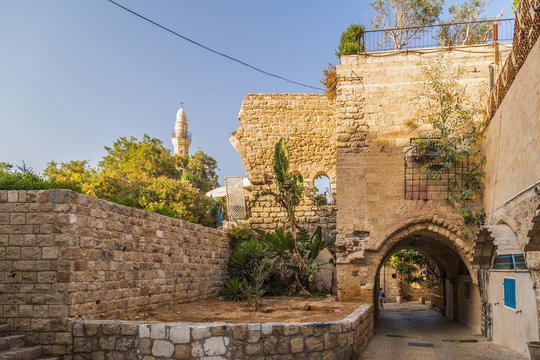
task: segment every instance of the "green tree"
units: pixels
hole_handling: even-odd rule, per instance
[[[488,2],[487,0],[469,0],[464,2],[451,5],[448,10],[450,14],[450,18],[441,28],[438,34],[438,38],[441,45],[450,47],[453,46],[460,46],[484,43],[493,38],[493,25],[490,23],[475,23],[473,22],[498,19],[502,16],[502,12],[493,18],[479,17],[483,13]],[[452,23],[463,23],[458,25],[447,25]]]
[[[395,268],[398,273],[402,275],[403,279],[408,283],[417,283],[419,284],[426,280],[424,275],[427,269],[434,266],[432,262],[424,254],[412,249],[403,249],[393,254],[388,260],[387,263]]]
[[[172,155],[160,140],[144,135],[142,139],[120,137],[109,147],[105,147],[107,153],[99,163],[96,169],[89,168],[87,161],[72,161],[64,163],[49,163],[44,173],[47,178],[54,181],[63,181],[77,185],[88,195],[147,210],[210,226],[215,226],[216,203],[205,195],[206,190],[216,183],[216,161],[199,150],[191,159]]]
[[[184,179],[190,181],[194,187],[205,193],[219,186],[216,172],[217,168],[217,161],[213,158],[202,151],[199,150],[189,157],[185,157],[181,158],[183,173],[182,175]]]
[[[339,58],[344,55],[352,55],[357,54],[364,51],[364,44],[362,41],[362,37],[365,30],[365,26],[358,24],[351,24],[346,30],[342,32],[339,45],[335,52],[336,56]],[[331,65],[328,70],[332,70]],[[326,85],[322,80],[321,82]],[[335,73],[335,68],[333,70]],[[327,76],[324,77],[327,78]]]
[[[376,13],[375,17],[369,18],[372,24],[375,29],[393,29],[386,32],[383,36],[383,44],[392,41],[395,49],[400,50],[405,47],[412,38],[418,35],[423,31],[420,27],[433,24],[438,21],[443,7],[444,0],[375,0],[370,2],[371,6]]]

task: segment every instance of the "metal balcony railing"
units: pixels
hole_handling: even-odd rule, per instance
[[[173,138],[178,137],[191,140],[191,133],[186,131],[187,132],[179,132],[177,137],[177,133],[173,130],[171,136]]]
[[[446,47],[447,48],[484,44],[495,44],[498,42],[509,42],[513,40],[514,28],[514,19],[500,19],[494,20],[442,24],[436,25],[389,29],[365,31],[359,39],[359,54],[364,53],[387,51],[397,51],[413,49]]]

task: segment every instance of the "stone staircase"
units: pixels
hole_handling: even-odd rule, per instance
[[[30,347],[26,346],[25,337],[24,335],[12,335],[10,326],[7,324],[0,324],[0,360],[30,360],[34,359],[39,360],[58,360],[58,358],[52,357],[41,357],[42,351],[41,346],[36,346]]]

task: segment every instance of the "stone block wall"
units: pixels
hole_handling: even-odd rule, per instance
[[[274,146],[282,137],[286,139],[290,152],[290,171],[303,177],[305,192],[305,200],[298,209],[298,218],[300,225],[310,228],[320,225],[331,234],[335,230],[336,158],[336,133],[335,104],[327,99],[326,94],[247,94],[238,115],[240,126],[233,134],[230,140],[242,158],[246,169],[247,177],[251,180],[253,193],[273,187],[273,156]],[[280,206],[271,197],[264,197],[252,207],[250,220],[254,226],[268,229],[286,225],[286,217]],[[321,174],[326,176],[330,179],[333,204],[319,207],[314,206],[314,179]]]
[[[75,321],[73,325],[74,345],[74,360],[107,359],[180,359],[184,360],[199,359],[233,359],[237,360],[250,359],[357,359],[371,338],[373,330],[373,318],[372,307],[363,305],[343,320],[319,323],[278,323],[256,324],[231,324],[155,323],[151,324],[138,322],[86,320]]]
[[[63,355],[71,353],[71,330],[68,325],[68,318],[110,316],[123,312],[152,310],[172,302],[187,302],[216,296],[227,275],[226,265],[229,252],[229,239],[223,232],[180,220],[96,199],[67,190],[50,190],[46,191],[0,191],[0,313],[17,333],[25,333],[31,343],[43,345],[45,354]]]

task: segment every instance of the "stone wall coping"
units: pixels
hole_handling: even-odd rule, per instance
[[[255,323],[241,323],[219,322],[172,322],[152,321],[130,320],[89,319],[70,318],[69,321],[90,324],[138,325],[151,325],[162,324],[166,326],[178,326],[201,327],[237,326],[255,326],[260,325],[283,326],[319,326],[332,325],[355,322],[363,315],[368,313],[373,305],[360,305],[359,307],[346,317],[340,320],[317,322],[277,322]]]
[[[25,197],[25,202],[38,202],[67,203],[74,202],[77,204],[86,204],[92,201],[95,205],[121,209],[120,211],[129,213],[129,215],[136,216],[137,214],[142,215],[148,220],[160,221],[158,219],[166,219],[171,221],[171,225],[177,225],[185,227],[202,227],[210,231],[226,236],[226,232],[213,228],[208,227],[198,224],[189,222],[184,220],[163,215],[157,213],[120,204],[106,200],[93,197],[67,189],[50,189],[46,190],[0,190],[0,203],[3,198],[9,199],[8,194],[18,193],[17,196],[11,196],[15,199],[19,199],[18,194],[32,195],[35,200],[30,200]],[[58,212],[71,212],[68,208]]]

